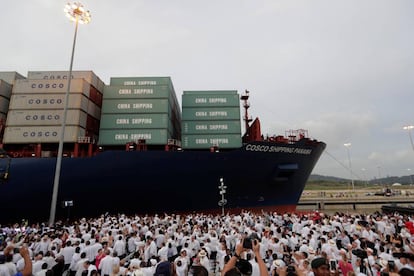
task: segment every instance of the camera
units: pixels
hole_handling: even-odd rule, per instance
[[[252,239],[249,237],[245,237],[243,240],[243,248],[250,249],[252,249]]]
[[[389,259],[388,264],[389,271],[393,272],[395,268],[395,264],[394,260],[390,260]]]
[[[290,273],[288,272],[295,272],[295,267],[291,265],[288,265],[286,271],[286,272]]]
[[[336,271],[337,267],[337,263],[336,260],[330,260],[330,270],[332,271]]]

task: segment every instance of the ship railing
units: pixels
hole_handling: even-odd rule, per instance
[[[180,141],[176,139],[168,139],[167,141],[167,145],[172,146],[182,147],[181,146],[181,141]]]
[[[94,142],[92,138],[87,136],[79,136],[77,140],[78,143],[89,144],[93,142]]]
[[[290,130],[286,131],[285,137],[286,135],[287,139],[288,137],[289,143],[294,143],[299,141],[303,139],[308,137],[308,131],[304,129],[299,129],[295,130]]]

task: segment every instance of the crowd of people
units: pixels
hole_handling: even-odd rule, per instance
[[[395,213],[386,215],[378,212],[373,214],[350,214],[338,213],[329,215],[317,212],[303,213],[263,213],[258,214],[247,211],[243,211],[237,214],[217,215],[208,214],[168,215],[103,215],[97,218],[83,219],[71,222],[57,222],[51,228],[44,224],[36,224],[30,225],[26,222],[0,227],[0,276],[18,275],[51,276],[63,275],[68,276],[91,276],[95,275],[110,276],[120,275],[143,276],[160,276],[215,275],[230,276],[234,275],[273,276],[366,275],[370,276],[401,275],[414,275],[414,229],[412,217]]]

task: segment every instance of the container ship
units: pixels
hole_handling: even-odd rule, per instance
[[[56,218],[61,219],[98,216],[107,213],[139,214],[205,212],[231,212],[246,209],[254,211],[294,211],[310,174],[326,146],[323,142],[308,138],[307,130],[290,130],[279,136],[265,136],[261,134],[260,120],[249,116],[249,91],[239,94],[237,90],[183,91],[180,109],[171,77],[112,77],[108,86],[91,71],[29,71],[26,78],[16,72],[0,72],[0,193],[2,197],[0,223],[15,222],[21,219],[32,221],[46,221],[49,216],[57,161],[57,157],[66,93],[69,98],[67,105],[62,158],[57,201]]]

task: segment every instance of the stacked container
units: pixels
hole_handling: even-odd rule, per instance
[[[16,82],[14,81],[20,79],[25,79],[25,77],[17,72],[13,71],[8,71],[10,72],[0,72],[0,80],[2,80],[6,82],[11,85],[12,85]]]
[[[147,145],[166,145],[170,139],[177,140],[181,135],[180,125],[181,117],[180,110],[172,82],[170,77],[113,77],[110,81],[110,85],[104,88],[104,93],[100,131],[99,145],[104,146],[124,146],[128,143],[144,140]]]
[[[240,111],[240,105],[238,93],[234,90],[225,90],[223,91],[184,91],[182,98],[182,147],[185,149],[207,149],[212,147],[225,148],[237,148],[241,146],[241,134]]]
[[[4,136],[3,144],[57,143],[59,142],[65,102],[65,96],[68,89],[68,72],[64,71],[37,71],[35,72],[28,72],[28,79],[22,80],[16,80],[12,92]],[[64,143],[76,143],[81,139],[97,140],[102,101],[102,90],[104,83],[91,71],[73,71],[69,95],[66,125],[64,139]]]

